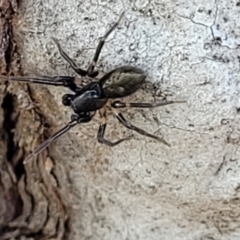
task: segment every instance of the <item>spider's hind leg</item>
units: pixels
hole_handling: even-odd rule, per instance
[[[84,70],[78,67],[77,65],[68,55],[62,48],[57,39],[53,37],[52,39],[56,44],[61,55],[70,65],[75,72],[81,76],[86,76],[86,75],[93,78],[97,76],[98,75],[98,71],[94,71],[94,69],[96,65],[102,48],[107,38],[113,31],[118,25],[124,14],[124,11],[120,16],[118,21],[111,27],[101,39],[100,42],[99,42],[96,50],[92,61],[87,70]]]
[[[157,136],[149,133],[142,129],[134,125],[124,118],[124,116],[120,113],[115,110],[112,109],[113,114],[115,115],[119,122],[127,128],[137,132],[142,135],[145,136],[155,139],[159,141],[168,146],[170,146],[171,145],[164,140],[164,139]]]
[[[114,101],[113,103],[112,101],[111,107],[116,108],[123,108],[127,107],[138,108],[153,108],[167,105],[177,103],[185,103],[185,101],[168,101],[164,102],[148,103],[134,103],[119,101]]]
[[[110,106],[109,107],[111,108],[114,114],[121,124],[122,124],[127,128],[131,129],[137,132],[142,135],[147,136],[151,138],[155,139],[165,144],[166,145],[170,146],[171,145],[164,140],[164,139],[149,133],[142,129],[135,126],[125,119],[123,115],[115,110],[112,109],[113,108],[123,108],[127,107],[138,108],[153,108],[167,105],[177,103],[184,103],[187,101],[171,101],[152,103],[137,103],[125,102],[117,100],[117,101],[112,102]]]
[[[99,142],[107,145],[111,147],[115,146],[122,142],[126,140],[129,140],[131,137],[131,135],[127,137],[121,139],[114,142],[111,141],[104,138],[104,136],[107,124],[106,111],[104,108],[100,109],[99,111],[101,123],[100,127],[99,125],[98,136],[98,140]]]
[[[75,72],[81,76],[85,76],[87,75],[87,71],[84,70],[78,67],[77,65],[68,55],[62,48],[60,44],[57,39],[53,37],[54,38],[52,38],[54,42],[55,42],[57,46],[61,56],[67,61]]]
[[[94,69],[96,65],[101,51],[106,39],[107,39],[107,38],[114,30],[118,25],[122,18],[124,14],[124,11],[120,16],[118,20],[105,34],[105,35],[100,38],[100,42],[99,42],[97,47],[92,61],[88,68],[87,73],[88,76],[93,77],[92,75],[95,73],[94,70]]]

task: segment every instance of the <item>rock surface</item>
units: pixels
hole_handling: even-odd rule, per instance
[[[27,239],[153,239],[216,239],[239,239],[240,211],[239,185],[240,165],[239,136],[240,104],[239,81],[240,38],[239,19],[240,3],[225,1],[163,1],[104,1],[62,0],[46,2],[41,0],[22,1],[22,6],[17,9],[13,1],[4,0],[1,7],[18,13],[11,21],[3,19],[1,23],[1,51],[7,56],[1,59],[1,74],[27,75],[33,71],[51,75],[76,75],[61,57],[51,37],[57,38],[62,46],[82,68],[87,68],[92,58],[99,39],[116,20],[121,12],[125,9],[125,16],[118,29],[111,34],[103,48],[97,67],[105,73],[121,65],[131,65],[140,67],[148,73],[148,84],[128,100],[135,102],[146,102],[166,100],[186,100],[187,104],[180,104],[149,110],[131,109],[123,111],[126,117],[137,125],[164,138],[171,144],[169,148],[153,140],[134,134],[134,138],[114,148],[110,148],[99,144],[96,139],[98,124],[97,118],[88,124],[77,126],[56,142],[33,162],[22,167],[21,162],[24,157],[48,136],[68,122],[72,111],[61,105],[61,96],[68,91],[60,88],[1,82],[1,101],[3,105],[1,117],[1,163],[0,188],[3,193],[0,197],[0,230],[2,239],[23,236]],[[107,138],[115,139],[129,133],[110,115],[108,119]],[[9,68],[9,55],[12,63]]]

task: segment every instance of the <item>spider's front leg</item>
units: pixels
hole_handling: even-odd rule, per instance
[[[0,79],[2,80],[9,81],[13,81],[31,83],[42,84],[46,85],[59,86],[67,87],[68,88],[75,92],[77,88],[76,84],[75,83],[75,77],[67,76],[52,76],[54,77],[48,76],[38,76],[34,77],[14,76],[10,76],[0,75]]]
[[[99,126],[98,135],[98,140],[99,142],[107,145],[111,147],[115,146],[122,142],[126,140],[128,140],[133,136],[131,135],[129,136],[121,139],[114,142],[108,140],[104,138],[104,136],[107,124],[106,112],[105,108],[103,108],[99,110],[100,119],[101,121],[101,125]]]
[[[77,115],[72,115],[71,120],[70,122],[69,122],[62,128],[51,136],[36,148],[23,162],[25,164],[27,163],[40,153],[45,149],[54,141],[57,139],[76,125],[80,123],[83,123],[91,121],[91,120],[95,114],[95,111],[93,114],[89,112],[87,113],[85,113]]]

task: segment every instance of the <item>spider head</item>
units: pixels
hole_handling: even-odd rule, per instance
[[[64,94],[66,95],[63,95],[62,100],[62,104],[65,106],[71,106],[72,100],[72,95],[68,94]]]

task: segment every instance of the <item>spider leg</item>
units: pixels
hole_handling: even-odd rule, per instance
[[[78,74],[82,76],[86,76],[88,72],[78,67],[77,65],[68,55],[62,48],[60,44],[56,38],[52,37],[53,40],[57,46],[61,56],[68,62],[73,70]]]
[[[120,101],[116,101],[112,102],[111,106],[114,108],[122,108],[126,107],[141,108],[153,108],[167,105],[177,103],[185,103],[185,101],[170,101],[154,103],[132,103]]]
[[[61,136],[68,131],[77,124],[79,123],[86,122],[90,121],[94,115],[91,115],[87,113],[88,114],[80,115],[72,115],[72,120],[66,124],[66,125],[54,134],[51,136],[41,144],[25,159],[24,158],[23,164],[25,164],[27,163],[40,153],[47,148],[50,144]]]
[[[106,39],[107,39],[107,38],[113,31],[118,25],[122,18],[124,14],[124,12],[122,12],[117,22],[106,32],[104,36],[100,38],[100,42],[99,42],[92,61],[87,70],[87,75],[91,77],[94,77],[92,76],[95,72],[94,71],[94,69],[96,65],[101,51]]]
[[[62,128],[57,132],[51,136],[40,145],[25,159],[24,159],[23,163],[25,164],[27,163],[49,146],[51,143],[52,142],[68,131],[69,129],[73,127],[78,123],[77,120],[71,120],[67,125]]]
[[[121,139],[114,142],[108,140],[104,138],[105,131],[106,129],[107,121],[106,114],[106,110],[103,108],[99,110],[100,117],[101,123],[100,127],[99,125],[98,136],[98,140],[99,142],[107,145],[111,147],[115,146],[122,142],[126,140],[128,140],[133,136],[129,136]]]
[[[10,76],[0,75],[0,79],[8,81],[14,81],[32,83],[43,84],[47,85],[58,86],[63,86],[69,88],[73,91],[75,91],[77,87],[76,86],[75,81],[75,77],[65,76],[52,76],[54,77],[47,76],[27,77],[21,76],[23,77],[17,76]]]
[[[171,145],[164,140],[164,139],[157,136],[149,133],[142,129],[132,124],[127,120],[124,117],[121,113],[118,113],[115,109],[113,112],[116,117],[120,123],[124,125],[127,128],[135,131],[142,135],[155,139],[163,143],[168,146],[169,146]]]
[[[52,39],[56,44],[61,55],[70,65],[74,71],[78,74],[82,76],[86,76],[87,75],[91,77],[95,77],[98,75],[98,71],[94,71],[94,69],[96,65],[98,59],[102,48],[104,44],[106,39],[111,33],[118,25],[120,21],[123,16],[124,12],[120,15],[120,16],[119,20],[112,26],[110,30],[108,30],[106,34],[102,37],[98,45],[94,56],[92,61],[87,70],[87,71],[80,68],[77,65],[68,55],[62,48],[57,39],[53,37]]]

